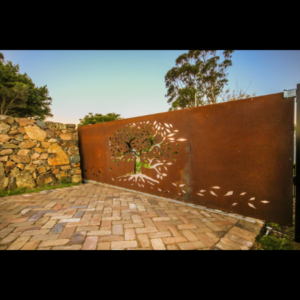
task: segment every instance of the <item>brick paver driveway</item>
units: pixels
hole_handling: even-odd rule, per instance
[[[180,250],[197,249],[202,250],[215,249],[238,249],[247,250],[251,248],[254,240],[263,225],[262,221],[252,219],[252,223],[241,219],[214,212],[192,207],[165,199],[117,188],[102,184],[87,183],[78,186],[35,193],[0,198],[0,250],[6,250],[50,250],[60,250],[64,249],[85,250],[131,249]]]

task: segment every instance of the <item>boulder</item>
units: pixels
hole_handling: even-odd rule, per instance
[[[62,140],[71,140],[72,139],[72,135],[67,133],[63,133],[59,135]]]
[[[75,146],[74,147],[70,147],[67,152],[70,156],[78,155],[79,153],[79,148]]]
[[[13,125],[14,121],[14,118],[9,116],[4,115],[0,115],[0,122],[2,122],[8,124]]]
[[[26,164],[30,163],[31,160],[29,156],[17,155],[11,155],[10,157],[12,161],[16,162],[17,163]]]
[[[6,149],[18,148],[20,146],[18,145],[13,144],[9,143],[5,143],[7,144],[2,144],[1,146]]]
[[[54,132],[50,129],[45,129],[44,131],[46,132],[47,136],[52,137],[50,138],[54,138]]]
[[[13,150],[11,149],[6,149],[1,151],[0,150],[0,155],[9,155],[13,153]]]
[[[46,172],[46,167],[45,166],[41,166],[37,168],[38,173],[41,174]]]
[[[5,171],[8,173],[13,169],[15,168],[15,163],[11,161],[8,161],[5,166]]]
[[[19,135],[14,136],[15,140],[22,142],[24,139],[22,134],[17,134]]]
[[[79,162],[80,162],[80,156],[79,155],[75,155],[75,156],[69,158],[69,160],[71,164],[75,164]]]
[[[34,153],[31,157],[32,160],[35,160],[40,157],[40,154],[38,153]]]
[[[36,141],[30,140],[26,140],[21,143],[19,145],[20,148],[26,148],[26,149],[35,147],[37,143]]]
[[[68,166],[61,166],[61,170],[67,170],[71,169],[70,165],[66,165]]]
[[[20,133],[18,130],[11,130],[13,131],[9,131],[8,134],[10,135],[14,135]]]
[[[46,132],[38,127],[24,127],[26,133],[29,137],[31,139],[39,141],[44,141],[47,135],[46,136]]]
[[[11,139],[13,138],[6,134],[0,134],[0,141],[1,143],[5,143]]]
[[[34,150],[39,153],[42,153],[47,152],[47,149],[41,148],[35,148]]]
[[[15,166],[18,168],[22,170],[24,169],[24,165],[20,163],[19,163]]]
[[[51,172],[55,175],[58,174],[60,172],[59,169],[55,169]]]
[[[45,122],[41,121],[37,120],[39,121],[36,121],[37,126],[41,127],[42,128],[46,128],[47,127]]]
[[[48,153],[42,153],[39,159],[43,160],[48,158]]]
[[[48,148],[50,146],[50,142],[43,142],[41,143],[42,147],[43,148]]]
[[[35,187],[36,185],[35,181],[32,176],[30,171],[25,169],[26,170],[19,170],[18,168],[14,168],[11,172],[12,176],[16,177],[16,183],[18,188],[29,188],[31,189]]]
[[[68,156],[57,143],[53,143],[55,144],[51,144],[48,149],[48,153],[51,153],[48,158],[48,164],[57,166],[58,165],[65,165],[69,164],[69,161]],[[54,154],[56,155],[53,155]]]
[[[60,171],[56,176],[56,177],[58,180],[62,180],[64,178],[68,178],[69,176],[69,175],[67,171]]]
[[[59,130],[66,129],[66,125],[61,123],[55,123],[55,126],[57,130]]]
[[[78,146],[78,141],[72,140],[70,140],[66,142],[66,147],[71,147]]]
[[[72,178],[72,183],[81,183],[82,181],[82,176],[80,175],[73,175]]]
[[[32,164],[37,165],[43,164],[45,161],[41,160],[36,160],[32,162]]]
[[[72,139],[74,140],[78,140],[78,132],[74,133],[72,133]]]
[[[57,142],[57,139],[52,138],[47,141],[51,143]]]
[[[47,184],[50,183],[57,181],[56,177],[53,174],[49,173],[46,173],[42,174],[38,177],[36,181],[38,186],[42,186]]]
[[[3,123],[0,123],[0,134],[5,134],[9,131],[10,131],[11,126],[7,124]]]
[[[16,179],[17,178],[13,177],[10,179],[7,189],[8,187],[8,190],[13,190],[17,188]]]
[[[15,140],[10,140],[10,144],[13,144],[18,145],[22,142]]]
[[[25,170],[29,170],[30,172],[34,172],[36,170],[37,166],[38,165],[31,164],[29,164],[25,166]]]
[[[25,129],[22,127],[18,127],[18,131],[22,134],[25,134]]]
[[[18,151],[17,155],[25,155],[25,156],[29,154],[30,152],[30,150],[28,149],[22,149]]]
[[[8,160],[8,156],[1,156],[0,159],[0,161],[7,162]]]
[[[23,126],[23,127],[28,125],[32,125],[36,123],[36,121],[31,119],[23,118],[21,118],[18,120],[19,126]]]

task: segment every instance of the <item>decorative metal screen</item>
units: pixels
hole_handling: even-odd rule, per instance
[[[274,94],[195,108],[169,112],[79,127],[79,142],[82,166],[83,178],[186,202],[287,225],[292,225],[293,175],[293,117],[294,107],[293,98],[283,99],[283,93]]]

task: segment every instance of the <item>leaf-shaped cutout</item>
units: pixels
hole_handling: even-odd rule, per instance
[[[174,183],[171,183],[175,186],[178,186]]]
[[[167,136],[170,137],[176,134],[174,133],[172,133]]]
[[[148,121],[145,123],[148,124],[150,122]]]
[[[181,196],[183,195],[181,193],[177,193]]]
[[[183,190],[180,190],[184,193],[187,193]]]
[[[162,190],[158,188],[159,191],[163,191]]]
[[[152,124],[154,125],[158,122],[156,121]]]
[[[164,122],[165,126],[169,128],[169,125],[165,123]]]
[[[125,182],[127,179],[124,179]]]
[[[167,138],[171,141],[175,140],[175,138]]]
[[[255,200],[255,197],[253,197],[248,200],[252,201]]]
[[[159,160],[157,160],[157,162],[162,162]]]
[[[111,179],[114,181],[114,178]]]
[[[261,200],[263,201],[259,201],[265,204],[268,203],[270,203],[270,201],[265,200]]]
[[[197,195],[204,196],[203,194],[199,193],[197,193]]]
[[[167,167],[164,166],[165,170],[168,170]]]
[[[169,126],[173,128],[172,124],[169,124]]]
[[[246,193],[247,192],[243,192],[239,195],[245,195]]]
[[[158,130],[160,130],[160,128],[162,127],[158,126]]]
[[[139,183],[138,182],[138,186],[141,187]]]
[[[211,188],[217,189],[221,189],[220,188],[219,186],[215,186]]]
[[[228,192],[223,196],[229,196],[233,194],[233,191],[230,191]]]
[[[174,143],[176,141],[171,140],[168,142]]]
[[[182,187],[186,185],[187,184],[180,184],[179,187]]]
[[[181,138],[179,139],[176,140],[178,141],[186,141],[188,139]]]
[[[249,203],[247,204],[252,208],[256,209],[256,208],[253,204]]]
[[[171,165],[174,164],[170,162],[168,163],[167,164],[167,165]]]
[[[172,132],[168,129],[165,130],[170,133]]]
[[[157,178],[160,178],[160,176],[161,175],[157,174]]]
[[[207,191],[205,190],[200,190],[201,193]]]
[[[235,206],[239,203],[233,203],[232,206]]]
[[[167,175],[168,174],[164,173],[161,175],[166,177]]]
[[[212,191],[210,191],[211,194],[215,196],[218,196]]]

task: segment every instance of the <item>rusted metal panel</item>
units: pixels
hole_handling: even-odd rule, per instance
[[[292,223],[293,108],[293,98],[284,99],[282,93],[201,107],[157,114],[86,126],[79,127],[79,143],[82,160],[82,169],[84,178],[173,199],[196,204],[288,225]]]

